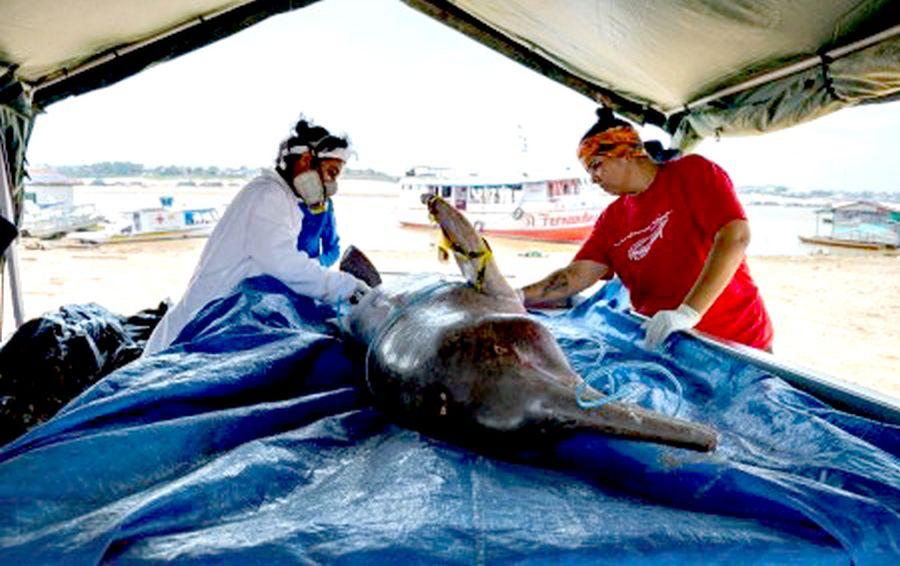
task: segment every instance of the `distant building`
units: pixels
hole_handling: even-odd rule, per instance
[[[36,167],[28,169],[28,177],[25,182],[26,185],[41,186],[71,186],[80,185],[81,181],[68,177],[49,167]]]

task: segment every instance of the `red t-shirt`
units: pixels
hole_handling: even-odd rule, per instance
[[[700,156],[691,155],[662,165],[651,185],[642,193],[618,197],[599,217],[591,234],[576,255],[574,260],[591,260],[610,267],[608,275],[617,274],[629,290],[633,308],[648,317],[660,310],[677,308],[694,285],[701,272],[717,231],[730,221],[747,218],[729,178],[720,167]],[[770,348],[773,336],[773,328],[758,290],[750,275],[746,262],[742,261],[731,281],[696,326],[697,330],[762,349]]]

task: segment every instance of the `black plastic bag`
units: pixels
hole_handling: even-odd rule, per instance
[[[0,255],[2,255],[18,235],[18,231],[17,227],[2,215],[0,215]]]
[[[61,307],[58,312],[30,320],[21,326],[0,349],[0,445],[15,438],[33,426],[50,418],[64,405],[102,377],[139,357],[150,334],[168,308],[166,302],[153,309],[148,309],[128,318],[119,316],[96,304],[91,303],[84,305],[69,305]]]

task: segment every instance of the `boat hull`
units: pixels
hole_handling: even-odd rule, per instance
[[[545,229],[498,229],[484,228],[479,231],[486,236],[552,242],[579,244],[584,241],[590,234],[594,224],[587,225]],[[403,221],[402,226],[427,229],[434,228],[434,224],[417,223]]]
[[[889,244],[876,242],[868,242],[852,240],[848,240],[825,237],[819,237],[799,236],[800,241],[807,244],[820,245],[825,245],[838,247],[865,250],[882,251],[893,251],[898,248]]]
[[[105,239],[96,239],[92,240],[83,237],[78,239],[92,243],[102,244],[125,243],[131,243],[166,240],[194,238],[207,238],[211,233],[211,228],[207,229],[190,231],[186,230],[153,232],[130,235],[113,235]]]

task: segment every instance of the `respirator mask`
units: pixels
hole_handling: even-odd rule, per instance
[[[334,180],[323,184],[319,170],[315,168],[304,172],[296,176],[293,181],[293,187],[297,196],[302,199],[309,209],[314,214],[321,214],[327,209],[327,200],[337,193],[337,184]]]
[[[326,211],[328,199],[334,196],[338,189],[338,184],[335,180],[323,181],[321,166],[323,160],[334,159],[346,162],[350,154],[346,141],[329,135],[317,142],[285,148],[280,155],[280,167],[285,170],[289,169],[285,158],[291,154],[301,155],[309,152],[312,156],[311,168],[294,177],[291,183],[294,192],[306,205],[312,214],[320,214]],[[325,145],[318,149],[319,145]]]

